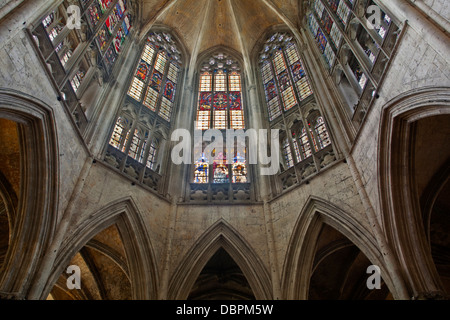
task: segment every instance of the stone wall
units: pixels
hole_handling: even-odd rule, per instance
[[[356,163],[372,205],[377,213],[381,223],[380,203],[378,189],[378,144],[381,112],[388,103],[403,94],[408,93],[412,93],[418,89],[436,86],[441,87],[450,87],[450,76],[448,72],[448,66],[446,62],[429,44],[419,37],[415,30],[410,27],[406,27],[405,33],[398,48],[398,51],[391,61],[391,67],[387,72],[383,83],[379,92],[380,98],[373,105],[366,118],[365,122],[353,147],[352,154]]]
[[[59,168],[59,215],[61,216],[65,210],[72,195],[72,192],[78,180],[84,163],[88,156],[88,152],[83,146],[70,119],[63,106],[57,99],[57,93],[53,88],[34,50],[30,40],[26,35],[24,30],[16,30],[16,35],[11,40],[0,44],[0,88],[3,90],[13,90],[28,95],[35,101],[40,104],[50,106],[53,111],[58,144]]]

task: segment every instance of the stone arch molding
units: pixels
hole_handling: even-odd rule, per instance
[[[62,243],[57,258],[56,258],[48,281],[42,294],[41,299],[45,299],[51,291],[60,276],[70,263],[71,259],[97,234],[111,226],[116,225],[120,233],[123,243],[128,263],[128,270],[132,288],[132,299],[137,300],[155,300],[158,296],[157,291],[158,285],[158,271],[153,248],[140,212],[136,204],[132,198],[124,198],[111,203],[100,210],[93,214],[89,215],[89,219],[82,222],[74,228],[72,235]]]
[[[430,117],[450,114],[450,87],[433,87],[407,92],[391,100],[384,108],[381,115],[379,134],[378,173],[379,178],[378,191],[380,196],[381,222],[386,234],[387,241],[392,244],[395,255],[399,262],[401,275],[407,284],[407,289],[410,297],[417,298],[423,295],[429,295],[442,296],[444,291],[432,258],[423,225],[419,201],[415,195],[412,186],[414,185],[410,154],[414,137],[412,135],[412,126],[418,121]]]
[[[240,268],[247,279],[254,294],[257,300],[270,300],[273,298],[271,280],[269,274],[263,263],[256,253],[237,231],[225,220],[221,219],[213,225],[199,238],[191,249],[185,256],[175,271],[173,276],[169,284],[168,295],[168,300],[184,300],[188,298],[190,291],[199,275],[204,267],[214,254],[221,248],[225,249]]]
[[[302,210],[296,223],[288,245],[286,257],[283,269],[283,274],[281,282],[284,299],[291,300],[308,300],[309,284],[313,268],[316,244],[323,225],[326,224],[334,228],[345,236],[364,253],[372,263],[380,267],[382,278],[391,290],[394,286],[390,276],[389,271],[383,260],[381,252],[378,248],[377,241],[370,231],[339,207],[320,198],[311,196],[306,203]],[[396,296],[392,289],[391,292]]]
[[[18,299],[26,298],[33,282],[38,268],[43,258],[46,249],[54,236],[57,221],[59,173],[57,133],[55,122],[55,117],[51,107],[33,97],[15,90],[0,88],[0,117],[13,121],[17,123],[20,142],[20,153],[21,183],[20,194],[17,195],[18,205],[12,232],[12,241],[9,247],[0,277],[0,292],[7,295],[7,298]]]

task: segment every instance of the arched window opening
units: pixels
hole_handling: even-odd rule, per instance
[[[332,0],[313,0],[311,4],[311,12],[308,17],[308,27],[315,43],[324,60],[324,65],[334,77],[342,95],[342,99],[348,104],[347,108],[355,123],[360,123],[370,104],[377,95],[377,88],[392,54],[400,29],[374,0],[362,1]],[[381,14],[376,25],[372,25],[370,13],[374,10],[369,6],[376,6]],[[348,90],[354,91],[349,94]]]
[[[229,168],[227,164],[227,160],[226,156],[223,152],[219,152],[214,159],[213,166],[212,165],[213,173],[213,182],[216,183],[229,183]]]
[[[161,168],[162,164],[166,163],[164,149],[168,134],[168,129],[159,127],[147,114],[137,113],[135,107],[127,105],[120,113],[117,119],[105,152],[104,161],[129,176],[134,180],[147,186],[156,191],[161,192]]]
[[[198,70],[198,91],[194,124],[194,130],[200,131],[217,130],[222,133],[222,147],[218,150],[210,150],[206,144],[194,145],[194,162],[191,168],[191,181],[190,188],[186,193],[186,201],[203,202],[216,202],[237,203],[253,201],[255,197],[250,177],[252,172],[247,159],[248,141],[241,142],[239,138],[234,141],[227,141],[228,133],[246,129],[245,102],[245,85],[244,76],[239,61],[230,54],[222,51],[217,51],[199,61]]]
[[[262,46],[258,59],[261,75],[262,89],[264,93],[268,115],[268,121],[271,128],[280,130],[280,157],[283,169],[275,178],[274,191],[280,193],[294,185],[307,181],[310,176],[324,169],[336,159],[331,140],[326,124],[326,119],[320,114],[312,83],[297,44],[292,35],[287,32],[278,32],[268,37]],[[333,24],[327,19],[328,30],[333,30]]]
[[[316,150],[317,151],[321,150],[326,147],[331,144],[331,143],[328,132],[326,128],[325,123],[322,116],[319,116],[313,123],[313,132],[316,143],[315,142]]]
[[[290,168],[294,166],[294,162],[291,149],[290,143],[288,138],[285,138],[283,144],[283,152],[286,166],[288,167],[286,168]]]
[[[194,182],[196,183],[200,183],[205,184],[209,182],[209,169],[208,160],[205,155],[206,154],[202,154],[201,158],[196,161],[195,166],[195,173]]]
[[[154,138],[150,145],[150,149],[149,149],[147,162],[146,167],[154,171],[157,171],[156,163],[157,161],[157,155],[159,143],[158,139]],[[145,158],[145,154],[143,158],[144,159]]]
[[[47,75],[52,78],[64,104],[72,115],[75,123],[82,132],[87,128],[89,114],[94,113],[88,111],[98,100],[103,83],[109,81],[117,72],[116,62],[121,54],[126,48],[126,40],[133,28],[132,16],[133,6],[132,1],[122,0],[101,0],[81,1],[80,12],[81,28],[72,28],[70,21],[69,6],[73,5],[73,1],[61,1],[59,6],[53,8],[37,21],[29,34],[37,48],[42,54],[42,63],[47,66]]]
[[[232,129],[236,130],[245,129],[244,106],[242,92],[243,87],[241,70],[237,61],[233,58],[222,53],[218,53],[207,58],[201,66],[199,77],[199,86],[198,103],[195,130],[207,130],[211,129],[224,130]],[[207,183],[211,182],[215,184],[234,183],[248,183],[248,171],[246,158],[246,150],[245,146],[241,150],[242,154],[235,148],[232,159],[227,159],[227,150],[218,150],[213,159],[211,166],[208,170],[204,167],[207,159],[202,157],[201,161],[197,161],[194,170],[194,183]],[[209,171],[212,175],[211,178],[207,177]]]
[[[310,144],[308,136],[305,127],[301,124],[296,126],[292,132],[292,139],[295,151],[296,158],[298,163],[312,156],[312,153]]]
[[[126,147],[129,136],[130,129],[131,125],[127,118],[119,117],[116,122],[110,142],[110,145],[119,150],[124,153]]]
[[[236,154],[233,160],[232,172],[233,176],[232,181],[234,183],[247,183],[248,181],[247,177],[248,177],[247,167],[246,154],[242,155],[238,152],[236,152]]]
[[[245,129],[244,108],[242,93],[242,78],[239,64],[232,58],[220,53],[209,58],[203,63],[200,71],[198,104],[197,108],[196,125],[197,130],[217,129],[221,130],[232,129]]]
[[[293,37],[286,33],[277,33],[268,39],[260,56],[260,66],[269,116],[269,120],[272,121],[278,118],[284,113],[299,105],[313,94],[312,88],[309,82],[308,77],[296,45],[293,40]]]
[[[138,103],[144,106],[150,111],[168,123],[171,122],[176,100],[175,101],[179,78],[181,71],[181,53],[171,35],[166,33],[160,33],[152,32],[147,39],[146,43],[137,65],[135,73],[128,91],[128,95],[131,99],[130,100]]]

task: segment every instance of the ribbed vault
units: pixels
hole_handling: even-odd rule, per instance
[[[180,35],[183,42],[187,44],[187,48],[192,57],[196,57],[200,53],[217,46],[225,46],[242,53],[245,61],[265,30],[272,27],[281,25],[287,27],[295,33],[302,10],[301,2],[296,0],[264,0],[258,1],[220,0],[169,0],[165,1],[149,0],[141,2],[140,14],[142,19],[140,38],[143,39],[155,24],[168,26]]]

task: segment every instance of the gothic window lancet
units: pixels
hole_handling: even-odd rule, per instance
[[[128,95],[133,101],[142,105],[165,121],[169,123],[171,122],[175,104],[180,72],[181,72],[181,53],[171,35],[164,33],[159,33],[153,32],[148,37],[136,68],[135,73],[128,91]]]
[[[320,113],[311,81],[294,37],[287,32],[276,32],[265,40],[259,55],[259,66],[262,89],[265,98],[268,121],[271,128],[281,130],[280,137],[280,144],[281,162],[285,170],[278,175],[283,190],[287,188],[286,184],[290,185],[288,181],[292,181],[292,176],[297,175],[295,181],[300,182],[310,175],[323,169],[326,165],[324,161],[325,155],[330,155],[333,159],[334,153],[325,119]]]
[[[200,67],[198,85],[198,95],[197,110],[195,122],[195,129],[204,131],[209,129],[226,130],[244,130],[246,127],[245,123],[242,73],[238,62],[232,57],[222,53],[218,53],[207,58]],[[246,147],[241,148],[236,147],[232,155],[232,159],[227,159],[228,154],[226,148],[223,150],[216,150],[211,160],[204,153],[200,158],[195,160],[193,182],[197,184],[204,184],[208,183],[219,184],[236,184],[249,182],[248,175],[248,167],[246,157]]]

